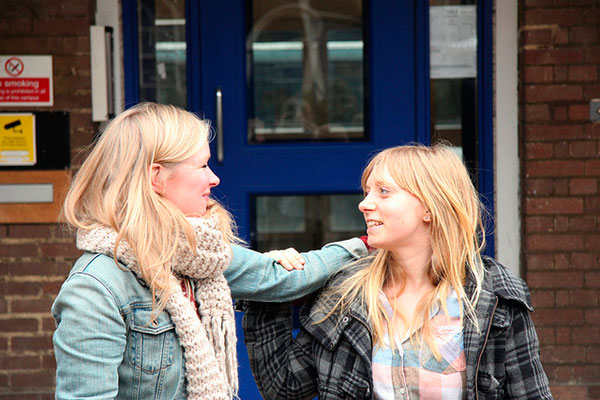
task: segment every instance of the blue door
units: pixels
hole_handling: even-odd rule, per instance
[[[360,196],[360,174],[370,156],[383,148],[409,142],[429,143],[430,138],[428,44],[428,2],[398,1],[230,0],[204,1],[123,0],[127,105],[146,100],[177,104],[210,119],[215,129],[215,137],[211,144],[211,167],[222,182],[213,192],[235,216],[239,233],[254,249],[263,250],[293,246],[304,251],[327,242],[364,234],[365,227],[357,206]],[[240,399],[261,399],[251,376],[238,314],[238,350],[240,365]]]
[[[429,82],[427,70],[416,65],[426,46],[416,46],[423,37],[416,30],[426,28],[417,24],[421,10],[414,10],[415,2],[406,2],[402,8],[395,2],[369,2],[368,8],[362,9],[361,1],[352,11],[352,2],[335,2],[317,7],[313,2],[207,1],[191,5],[190,17],[198,16],[199,38],[196,46],[198,59],[191,61],[195,69],[188,74],[188,81],[195,78],[190,89],[201,88],[201,93],[189,108],[202,114],[213,122],[217,136],[211,145],[212,156],[211,167],[222,180],[214,192],[235,216],[240,234],[255,248],[263,250],[291,245],[304,250],[341,237],[336,232],[349,235],[364,233],[361,217],[356,210],[360,188],[360,174],[370,155],[383,148],[407,142],[429,142],[429,127],[423,115],[427,107],[419,107],[418,93],[426,93],[426,88],[418,85]],[[251,376],[241,330],[241,316],[238,316],[241,399],[261,398]],[[312,225],[307,215],[324,208]],[[332,216],[339,214],[339,209],[348,209],[348,215],[338,215],[338,220],[331,222]]]

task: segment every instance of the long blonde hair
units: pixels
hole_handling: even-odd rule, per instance
[[[149,167],[156,162],[168,168],[188,159],[210,140],[210,124],[189,112],[174,106],[151,103],[141,103],[121,113],[108,124],[97,141],[76,175],[64,202],[62,216],[74,228],[88,230],[101,225],[110,227],[118,233],[114,254],[115,262],[117,248],[123,239],[130,245],[142,272],[142,277],[150,286],[154,298],[153,307],[155,312],[162,310],[169,293],[170,261],[174,255],[181,237],[185,235],[191,247],[195,248],[196,242],[193,230],[182,211],[170,201],[155,193],[152,188]],[[227,211],[212,199],[207,209],[207,215],[215,212],[225,239],[230,242],[235,240],[233,220]],[[157,307],[156,298],[161,298]]]
[[[370,176],[380,176],[384,171],[388,171],[398,186],[417,197],[431,214],[430,233],[432,253],[427,274],[435,288],[419,304],[413,321],[409,321],[395,310],[395,316],[401,318],[408,327],[406,333],[411,333],[422,324],[422,329],[410,338],[421,335],[439,360],[440,354],[435,344],[429,323],[429,312],[439,300],[443,311],[447,313],[446,299],[453,288],[456,293],[462,311],[463,305],[468,318],[475,324],[474,308],[479,296],[483,274],[483,266],[480,253],[485,243],[482,216],[483,209],[476,190],[462,161],[447,145],[439,144],[430,147],[421,145],[401,146],[387,149],[379,153],[369,162],[362,175],[363,190]],[[394,335],[393,325],[379,297],[380,292],[388,280],[400,279],[403,286],[403,276],[392,273],[392,255],[389,250],[377,250],[368,266],[353,273],[341,285],[331,288],[330,294],[338,300],[328,316],[338,309],[345,310],[355,299],[360,298],[367,307],[369,320],[373,329],[373,344],[382,344],[387,326],[390,337]],[[475,282],[476,289],[471,299],[466,295],[464,287],[469,269]],[[393,349],[395,340],[390,340]],[[461,322],[464,315],[461,310]]]

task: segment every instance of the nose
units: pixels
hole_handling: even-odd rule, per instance
[[[209,182],[209,187],[214,187],[218,186],[220,182],[220,178],[209,168],[210,173]]]
[[[358,208],[360,212],[364,213],[368,211],[370,211],[374,209],[374,203],[369,193],[363,200],[358,204]]]

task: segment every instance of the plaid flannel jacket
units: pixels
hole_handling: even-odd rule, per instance
[[[330,310],[334,302],[318,292],[300,313],[301,329],[296,338],[292,338],[292,327],[289,306],[271,303],[243,302],[245,314],[243,320],[246,344],[254,377],[264,398],[276,400],[310,399],[318,394],[320,399],[372,399],[372,372],[371,368],[372,342],[366,309],[360,301],[355,301],[344,314],[335,314],[319,324],[314,324],[325,316],[322,310]],[[553,399],[539,357],[539,345],[534,326],[529,314],[532,309],[528,288],[521,279],[513,275],[492,258],[484,257],[485,276],[476,310],[479,329],[465,318],[463,335],[467,369],[467,399]],[[475,285],[470,279],[465,288],[468,295],[472,295]],[[343,273],[337,275],[329,284],[334,285],[343,280]]]

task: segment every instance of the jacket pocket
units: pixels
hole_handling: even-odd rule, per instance
[[[479,399],[500,399],[504,398],[504,391],[499,382],[495,377],[485,372],[479,372],[477,379],[478,395]]]
[[[174,356],[174,347],[176,343],[175,327],[167,313],[163,311],[155,318],[151,320],[152,309],[147,307],[135,307],[132,311],[130,326],[128,345],[125,356],[127,361],[136,368],[147,374],[154,374],[172,365]]]
[[[368,399],[371,395],[368,382],[365,381],[351,374],[346,374],[340,378],[340,394],[342,395],[341,399]]]
[[[498,307],[495,311],[491,323],[491,328],[489,336],[492,338],[494,338],[506,333],[508,327],[512,324],[512,319],[510,314],[505,308]]]

